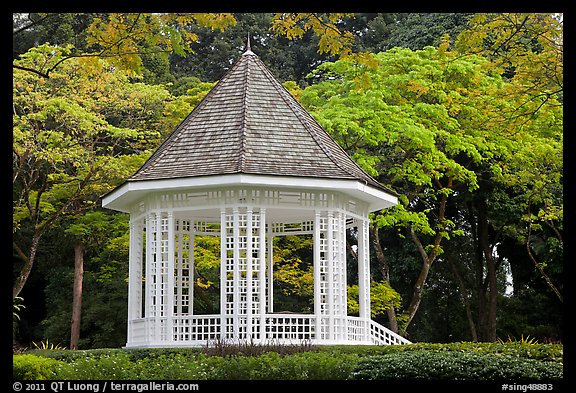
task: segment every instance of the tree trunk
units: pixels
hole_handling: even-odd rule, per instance
[[[19,275],[15,281],[13,288],[13,300],[19,295],[25,284],[29,276],[35,261],[35,258],[38,247],[39,241],[43,233],[35,231],[33,235],[30,247],[30,251],[29,256],[25,255],[19,246],[13,241],[13,246],[20,258],[24,261],[24,265],[21,270]]]
[[[496,322],[497,300],[497,288],[496,265],[493,257],[492,248],[489,241],[489,231],[486,202],[482,199],[478,205],[478,229],[479,241],[484,257],[486,263],[488,284],[488,291],[489,295],[488,300],[486,318],[486,340],[492,342],[496,341]]]
[[[532,227],[532,223],[531,220],[528,224],[528,233],[525,245],[529,257],[532,262],[542,277],[550,288],[555,294],[561,303],[563,303],[563,297],[557,287],[555,286],[550,278],[544,271],[541,264],[539,264],[532,253],[530,243],[531,239]],[[553,230],[561,243],[563,242],[562,237],[560,233],[554,226],[549,224],[549,225]]]
[[[461,275],[458,271],[454,261],[450,257],[449,262],[453,273],[457,280],[459,285],[461,298],[464,305],[471,336],[473,342],[478,342],[478,336],[473,316],[470,305],[470,302],[466,292],[467,292],[465,283]]]
[[[389,267],[386,262],[383,250],[379,238],[377,225],[374,223],[370,231],[370,234],[372,241],[373,246],[375,250],[375,255],[383,277],[386,283],[390,286],[389,277]],[[389,322],[389,327],[393,332],[398,333],[398,324],[395,309],[393,304],[390,304],[390,307],[386,310]]]
[[[442,229],[438,229],[434,238],[432,251],[428,254],[425,249],[425,248],[412,227],[410,227],[410,233],[412,240],[416,246],[422,259],[422,267],[419,275],[414,285],[414,289],[411,301],[407,311],[408,317],[407,321],[400,334],[405,336],[409,325],[417,312],[422,299],[422,292],[430,269],[437,256],[437,248],[439,247],[442,240],[442,232],[444,227],[446,208],[448,197],[447,193],[442,195],[438,210],[438,224]],[[448,178],[447,188],[452,188],[452,177]],[[443,189],[442,185],[438,182],[439,189]]]
[[[419,274],[413,288],[412,298],[407,311],[408,317],[406,324],[402,330],[401,335],[405,335],[407,330],[415,315],[418,309],[422,299],[422,293],[430,269],[436,255],[433,251],[431,255],[427,254],[422,244],[414,232],[413,228],[410,228],[411,237],[414,243],[417,247],[422,259],[422,266]]]
[[[80,336],[81,309],[82,301],[82,292],[83,270],[84,254],[85,248],[84,244],[80,242],[74,246],[75,258],[74,273],[73,296],[71,327],[70,349],[74,350],[78,349],[78,344]]]

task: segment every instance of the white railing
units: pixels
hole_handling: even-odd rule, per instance
[[[369,320],[370,337],[373,344],[382,345],[393,345],[410,344],[411,342],[403,337],[397,334],[383,326],[371,320]]]
[[[287,343],[309,342],[317,344],[362,344],[391,345],[410,344],[408,340],[374,321],[352,316],[338,317],[321,316],[319,322],[314,314],[266,314],[263,319],[265,324],[263,330],[259,325],[260,317],[254,317],[251,326],[252,334],[248,334],[245,323],[241,325],[240,332],[236,331],[230,325],[224,332],[220,315],[200,315],[142,318],[128,322],[129,333],[127,347],[190,346],[204,346],[211,342],[222,340],[249,339],[256,343],[264,343],[268,342]],[[226,316],[229,325],[233,318]]]
[[[266,314],[265,323],[266,323],[264,340],[283,341],[310,341],[316,339],[316,327],[315,323],[316,319],[315,315],[299,314],[292,314],[288,315],[282,314]]]

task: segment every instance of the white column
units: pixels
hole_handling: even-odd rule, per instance
[[[233,270],[233,315],[232,313],[233,321],[233,334],[234,338],[238,338],[239,334],[239,325],[240,303],[240,287],[239,283],[240,277],[239,263],[240,255],[239,243],[240,239],[239,229],[239,211],[237,207],[233,207],[233,212]]]
[[[327,298],[328,328],[328,340],[334,340],[334,279],[333,266],[334,262],[333,241],[333,211],[329,210],[327,214],[327,285]]]
[[[252,242],[253,214],[252,207],[248,207],[246,214],[246,247],[245,251],[246,259],[246,304],[245,302],[246,310],[246,329],[247,339],[253,338],[252,333],[252,293],[253,289],[252,280],[252,274],[253,270],[252,265],[252,249],[253,251]]]
[[[343,316],[347,316],[347,270],[346,247],[346,214],[342,212],[339,213],[340,223],[339,228],[340,238],[340,242],[341,270],[342,268],[341,275],[341,312]]]
[[[153,317],[153,310],[152,299],[153,295],[152,291],[153,285],[152,286],[154,272],[153,271],[153,260],[155,252],[152,247],[154,235],[153,232],[153,227],[154,213],[149,213],[146,222],[146,255],[145,262],[146,266],[145,271],[146,276],[145,289],[145,317]]]
[[[322,317],[321,300],[321,267],[320,238],[320,212],[316,210],[314,218],[313,250],[314,254],[313,263],[314,285],[314,302],[315,324],[315,337],[317,340],[321,339],[321,321]]]
[[[183,286],[183,282],[182,275],[184,257],[183,256],[183,242],[184,238],[183,233],[183,220],[178,220],[178,227],[174,234],[176,239],[174,249],[175,254],[174,265],[174,274],[175,278],[174,283],[176,292],[174,296],[175,315],[181,316],[183,313],[183,301],[182,303],[183,295],[182,290]]]
[[[273,298],[274,300],[273,293],[273,241],[274,237],[272,229],[272,222],[270,222],[268,229],[267,239],[268,261],[267,277],[268,283],[268,300],[267,298],[268,306],[268,313],[273,313]]]
[[[156,342],[160,341],[161,322],[160,318],[163,313],[162,278],[162,215],[159,211],[156,215],[156,225],[155,238],[156,242],[155,263],[155,272],[154,270],[155,278],[155,318],[154,323],[155,327],[154,332],[154,339]]]
[[[260,212],[259,244],[260,246],[258,254],[259,269],[258,274],[258,282],[259,286],[258,293],[259,304],[260,324],[260,333],[259,338],[263,343],[266,338],[266,320],[265,316],[266,312],[266,239],[266,209],[261,207]]]
[[[189,238],[188,253],[189,257],[187,266],[188,266],[188,315],[194,315],[194,282],[195,278],[194,274],[195,268],[195,259],[194,255],[195,241],[195,228],[193,219],[190,219],[189,234]]]
[[[368,230],[368,219],[362,219],[358,228],[358,269],[359,303],[359,314],[360,318],[366,318],[370,319],[371,315],[370,308],[370,269],[369,265]]]
[[[167,221],[168,229],[167,233],[168,239],[168,247],[166,280],[165,297],[166,302],[165,307],[165,316],[167,317],[166,330],[166,339],[169,341],[173,341],[173,321],[174,299],[174,292],[175,284],[174,286],[175,258],[175,247],[174,243],[175,235],[175,228],[173,211],[169,210],[167,214]]]
[[[141,303],[142,261],[142,249],[141,238],[142,234],[139,222],[133,219],[130,219],[129,227],[130,231],[129,256],[129,279],[128,302],[128,310],[127,343],[132,342],[132,326],[131,322],[136,319],[140,318],[141,314]]]
[[[227,288],[227,271],[226,267],[227,259],[227,231],[226,212],[226,208],[222,207],[220,212],[221,220],[220,218],[221,224],[220,235],[221,239],[220,274],[220,309],[221,321],[220,325],[221,331],[221,339],[225,341],[227,326],[227,312],[226,308]]]

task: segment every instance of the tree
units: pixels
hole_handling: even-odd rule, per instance
[[[558,105],[557,100],[562,101],[563,85],[563,15],[559,13],[511,13],[489,14],[482,13],[474,16],[470,21],[471,27],[459,34],[454,44],[456,50],[463,54],[481,54],[490,61],[490,65],[497,72],[513,81],[518,94],[523,94],[525,99],[515,106],[509,108],[503,113],[508,120],[520,124],[546,105]]]
[[[171,70],[177,79],[188,77],[192,75],[204,81],[214,81],[219,79],[231,66],[245,49],[249,35],[252,49],[269,68],[280,81],[294,80],[301,85],[305,85],[305,77],[317,64],[332,56],[318,53],[318,37],[314,35],[312,31],[307,31],[299,40],[291,40],[282,35],[278,35],[271,31],[270,27],[274,17],[274,13],[235,13],[236,25],[230,27],[223,31],[199,27],[192,24],[187,27],[200,37],[198,42],[190,44],[194,55],[183,57],[176,55],[170,55]]]
[[[562,14],[505,14],[479,14],[471,19],[471,28],[464,31],[456,38],[455,47],[461,54],[480,53],[489,60],[488,66],[508,82],[501,91],[501,96],[509,98],[501,101],[483,123],[509,147],[507,158],[501,157],[501,164],[484,173],[485,182],[492,190],[474,203],[477,213],[480,244],[487,259],[491,259],[498,241],[503,237],[510,236],[525,245],[528,257],[557,298],[562,302],[562,294],[545,271],[546,264],[538,262],[534,256],[531,241],[536,230],[536,239],[547,239],[548,244],[555,252],[554,270],[561,271],[559,264],[562,247],[562,112],[563,90],[563,37]],[[490,306],[491,317],[490,338],[495,339],[495,306]],[[491,295],[490,303],[496,303],[495,295]]]
[[[530,127],[540,128],[544,119],[559,119],[555,105],[543,106],[536,118],[524,121],[524,129],[513,123],[500,121],[504,110],[524,101],[525,97],[514,82],[507,82],[489,68],[487,60],[479,56],[460,57],[456,52],[450,52],[446,43],[437,48],[428,47],[420,51],[396,48],[373,56],[378,67],[371,67],[345,60],[321,65],[315,75],[320,82],[305,89],[301,101],[358,163],[384,183],[401,192],[400,204],[372,216],[374,238],[380,228],[394,228],[413,243],[421,257],[422,264],[405,312],[406,324],[399,330],[405,333],[419,307],[430,270],[434,262],[440,258],[453,237],[470,233],[467,226],[458,227],[461,198],[466,195],[473,200],[475,230],[473,234],[481,253],[478,261],[482,280],[489,296],[488,304],[480,311],[486,322],[488,332],[483,337],[495,341],[497,282],[497,262],[494,257],[497,240],[493,235],[488,201],[492,198],[494,181],[501,182],[503,172],[518,180],[519,167],[509,165],[510,159],[524,157],[517,154],[531,137]],[[382,255],[378,242],[374,241],[377,257]],[[558,185],[559,179],[556,175],[551,182]],[[541,142],[546,145],[551,141],[545,138]],[[391,270],[388,262],[384,271]],[[561,161],[550,157],[561,166]]]
[[[41,237],[65,216],[78,214],[95,206],[98,198],[128,176],[141,165],[149,153],[150,141],[158,143],[161,110],[169,95],[164,89],[135,84],[129,86],[127,76],[99,59],[71,59],[64,63],[60,61],[68,55],[69,48],[44,45],[27,52],[17,63],[26,68],[36,67],[40,71],[53,68],[49,80],[37,74],[16,69],[14,73],[13,126],[13,217],[14,249],[22,263],[13,290],[13,297],[18,296],[32,269]],[[54,68],[54,63],[60,63],[59,68]]]
[[[183,57],[195,50],[206,50],[195,45],[201,34],[204,41],[203,46],[209,43],[222,49],[241,44],[240,49],[244,47],[247,31],[239,38],[237,34],[232,42],[216,40],[206,30],[222,32],[238,23],[235,15],[228,13],[106,13],[82,14],[34,13],[13,15],[13,58],[17,59],[38,41],[72,45],[74,49],[48,67],[39,68],[34,66],[15,63],[13,67],[40,75],[46,78],[62,63],[72,58],[106,58],[113,65],[133,75],[142,75],[146,68],[156,68],[172,54]],[[353,35],[344,27],[343,20],[354,14],[288,13],[273,14],[236,14],[242,20],[248,20],[252,27],[254,23],[251,19],[258,18],[259,30],[263,47],[267,46],[272,39],[262,23],[268,24],[275,35],[291,39],[304,37],[309,31],[316,40],[319,54],[340,55],[352,55]],[[287,59],[286,55],[273,55],[278,60]],[[230,50],[220,50],[226,56],[230,56]],[[219,77],[219,73],[208,78],[212,81]],[[305,64],[301,61],[292,62],[294,66]],[[299,56],[298,51],[293,51],[290,57]],[[157,78],[148,71],[147,78]],[[165,75],[160,79],[169,80],[169,76]],[[205,56],[196,59],[201,61]],[[173,57],[173,63],[178,63]]]
[[[74,222],[64,231],[75,238],[74,245],[74,273],[72,313],[71,322],[70,349],[77,350],[80,337],[82,296],[82,290],[84,267],[84,256],[87,244],[101,245],[104,239],[109,232],[108,217],[104,213],[97,211],[88,211]]]
[[[44,254],[44,258],[39,258],[34,274],[46,276],[46,283],[41,289],[46,299],[46,315],[41,325],[42,337],[52,342],[69,343],[69,348],[113,347],[123,345],[126,339],[124,330],[117,327],[126,324],[128,267],[126,262],[129,254],[129,232],[127,214],[96,208],[81,215],[63,219],[58,227],[53,227],[45,236],[42,249],[51,248],[52,252]],[[83,249],[83,272],[81,293],[78,289],[77,271],[71,262],[75,256],[74,247],[80,243]],[[73,292],[81,296],[81,313],[80,302],[70,302]],[[25,290],[33,291],[39,289],[28,286]],[[78,339],[75,344],[75,335]]]
[[[135,75],[140,75],[142,71],[142,56],[149,56],[162,53],[166,55],[173,52],[183,56],[190,49],[189,44],[197,40],[197,36],[182,27],[190,23],[213,28],[224,29],[228,26],[235,23],[235,19],[229,14],[187,13],[189,14],[167,13],[144,14],[140,13],[109,13],[88,15],[89,23],[83,26],[81,35],[82,41],[73,46],[73,50],[64,54],[56,61],[47,66],[40,68],[30,64],[14,63],[13,67],[22,70],[35,73],[40,76],[49,78],[51,73],[57,70],[60,64],[74,58],[106,58],[112,65]],[[14,19],[13,37],[17,37],[32,29],[41,28],[43,23],[55,18],[61,19],[61,14],[28,14],[29,24],[22,18]],[[14,57],[17,58],[24,53],[14,53]],[[78,15],[74,18],[83,18]]]
[[[442,240],[460,232],[454,230],[454,224],[446,215],[446,205],[451,194],[459,187],[477,188],[474,174],[454,159],[457,154],[468,154],[473,161],[482,158],[471,142],[454,136],[459,131],[458,124],[442,104],[454,102],[458,97],[448,97],[452,87],[449,81],[457,66],[445,67],[442,54],[431,47],[415,53],[407,49],[394,49],[375,56],[380,67],[360,69],[353,63],[342,60],[319,67],[329,80],[307,88],[301,99],[312,111],[320,122],[367,171],[403,192],[399,205],[373,217],[373,236],[377,236],[377,228],[392,226],[403,227],[421,255],[422,266],[407,313],[406,329],[418,308],[426,278],[433,262],[441,251]],[[370,73],[372,84],[367,88],[361,88],[361,72]],[[378,243],[373,242],[378,253]]]
[[[409,48],[413,50],[419,50],[429,46],[433,46],[438,47],[442,42],[443,36],[457,37],[460,32],[467,28],[468,21],[475,14],[465,13],[408,13],[402,15],[394,25],[394,29],[389,38],[387,49],[394,47],[402,47]]]

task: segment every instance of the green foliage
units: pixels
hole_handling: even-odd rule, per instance
[[[310,342],[306,341],[288,344],[271,341],[264,344],[256,343],[251,340],[230,341],[219,339],[209,343],[203,350],[203,353],[210,356],[229,356],[233,355],[252,356],[257,356],[267,352],[274,352],[283,355],[290,355],[304,352],[317,351],[318,347]]]
[[[285,35],[288,39],[302,38],[307,31],[311,31],[315,35],[319,37],[318,52],[323,53],[349,55],[354,38],[351,32],[347,31],[342,31],[338,22],[345,18],[353,16],[351,14],[337,13],[327,14],[293,13],[279,13],[275,15],[271,25],[271,30],[278,34]]]
[[[314,286],[313,261],[313,240],[311,236],[305,235],[299,235],[295,236],[279,236],[274,239],[274,306],[276,311],[311,312],[313,303]]]
[[[22,304],[23,298],[21,297],[15,297],[13,303],[13,322],[15,323],[20,320],[20,312],[26,307]]]
[[[13,355],[13,378],[16,380],[40,380],[55,379],[59,369],[64,363],[57,360],[45,357],[28,354]]]
[[[372,318],[385,315],[386,311],[392,307],[397,308],[401,307],[401,297],[390,285],[385,282],[381,282],[371,281],[370,286],[370,300],[371,314]],[[358,285],[349,285],[347,290],[348,298],[347,307],[348,305],[348,315],[357,315],[359,311],[358,296]]]
[[[134,376],[131,379],[148,380],[202,380],[207,379],[208,375],[207,365],[204,361],[204,356],[192,357],[177,353],[169,355],[161,355],[155,358],[146,358],[138,361],[134,364],[133,369]]]
[[[452,37],[456,37],[466,26],[473,14],[461,13],[408,13],[401,17],[395,27],[394,34],[391,34],[389,40],[389,47],[406,47],[415,50],[422,49],[428,45],[439,46],[443,35],[447,34]]]
[[[505,355],[520,358],[539,360],[550,362],[563,363],[563,345],[559,344],[535,344],[527,345],[517,342],[508,342],[504,343],[498,342],[455,342],[451,343],[416,343],[405,345],[377,346],[324,346],[320,347],[321,351],[329,352],[335,355],[343,353],[354,353],[362,357],[366,357],[404,352],[449,352],[472,353],[492,355]]]
[[[125,353],[116,353],[112,354],[106,354],[95,357],[90,356],[82,358],[78,358],[61,366],[56,375],[57,379],[76,379],[80,380],[89,379],[101,380],[106,379],[115,379],[119,380],[128,379],[134,379],[136,375],[135,369],[137,364],[132,362],[129,355]]]
[[[283,356],[275,352],[269,352],[256,356],[244,356],[234,355],[225,357],[173,352],[133,360],[129,352],[116,352],[96,355],[77,356],[67,362],[30,355],[19,355],[43,360],[51,365],[50,372],[45,372],[48,378],[65,380],[74,379],[82,380],[107,379],[124,380],[128,379],[181,380],[217,379],[234,380],[272,379],[346,379],[358,356],[351,354],[345,354],[335,357],[328,353],[309,352]],[[16,372],[24,379],[29,379],[27,375],[34,375],[27,368],[38,369],[23,360]]]
[[[46,340],[42,340],[40,343],[34,342],[32,343],[34,348],[42,350],[61,350],[65,348],[59,344],[55,343],[50,343],[48,339],[44,339]]]
[[[527,359],[506,355],[481,354],[470,352],[405,351],[379,356],[375,356],[361,360],[350,375],[351,379],[406,380],[431,380],[506,381],[563,380],[563,364],[554,362]]]
[[[562,345],[547,344],[495,343],[463,342],[447,344],[429,344],[423,343],[393,346],[320,346],[314,350],[283,355],[277,352],[260,352],[251,347],[252,355],[228,354],[224,356],[207,355],[203,348],[125,349],[119,350],[109,349],[78,351],[34,351],[30,354],[14,356],[14,363],[18,365],[13,374],[25,379],[39,372],[37,365],[46,360],[45,377],[55,379],[128,379],[141,380],[150,379],[191,380],[218,379],[237,380],[260,379],[332,380],[357,379],[448,379],[471,380],[503,379],[522,380],[557,380],[562,378]],[[274,350],[269,345],[261,349]]]
[[[209,368],[208,379],[256,380],[260,379],[309,380],[346,379],[357,359],[356,355],[343,355],[335,357],[328,353],[319,353],[309,352],[285,356],[272,352],[255,357],[234,356],[225,358],[219,357],[206,358],[206,363]]]

